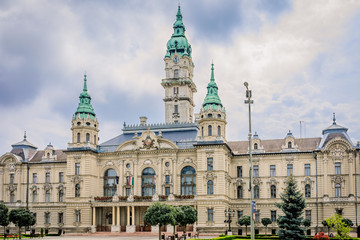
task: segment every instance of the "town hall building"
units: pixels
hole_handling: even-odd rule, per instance
[[[66,149],[55,149],[51,144],[41,149],[30,143],[31,136],[24,135],[23,140],[10,146],[11,151],[0,155],[0,202],[11,208],[26,207],[36,214],[37,223],[33,227],[37,232],[42,228],[50,232],[62,230],[69,232],[93,232],[108,231],[115,232],[158,231],[158,226],[151,226],[143,220],[146,209],[156,201],[175,206],[190,205],[198,210],[198,221],[188,229],[194,231],[223,233],[228,227],[224,212],[230,209],[234,216],[231,226],[234,233],[245,234],[245,226],[238,226],[237,219],[244,215],[250,215],[249,170],[249,141],[230,141],[226,139],[228,113],[219,96],[221,92],[216,83],[214,64],[209,67],[209,81],[200,112],[194,113],[194,95],[198,91],[193,77],[194,63],[192,57],[192,48],[185,35],[180,5],[173,26],[174,32],[167,44],[164,59],[166,77],[159,82],[164,89],[165,123],[147,124],[147,117],[140,117],[140,124],[124,125],[121,133],[102,143],[97,142],[101,127],[91,103],[86,74],[79,103],[74,115],[70,117],[72,137]],[[317,227],[322,228],[321,221],[338,212],[358,225],[358,204],[359,178],[358,171],[360,146],[353,143],[347,132],[347,128],[338,124],[334,116],[317,138],[295,138],[291,132],[284,131],[284,139],[263,139],[256,132],[252,138],[254,199],[256,203],[255,232],[264,233],[265,229],[261,222],[261,218],[270,218],[272,222],[267,231],[275,233],[277,226],[276,220],[282,213],[273,203],[278,202],[288,176],[293,175],[306,200],[304,218],[312,220],[310,230],[313,235]],[[172,232],[172,227],[166,225],[162,230]]]

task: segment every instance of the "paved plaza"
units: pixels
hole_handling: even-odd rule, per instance
[[[46,237],[46,239],[53,240],[73,240],[71,239],[80,240],[89,240],[94,239],[99,240],[103,239],[132,240],[157,240],[158,238],[158,234],[150,233],[135,233],[131,234],[127,233],[94,233],[96,234],[78,235],[69,235],[71,234],[60,236],[54,236],[56,237],[50,236]],[[201,236],[200,234],[199,239],[209,239],[214,238],[219,236],[217,235],[205,235]],[[191,238],[186,238],[189,239]]]

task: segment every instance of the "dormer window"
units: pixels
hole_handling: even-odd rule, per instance
[[[256,143],[254,143],[254,149],[257,150],[258,148],[258,144]]]
[[[212,118],[213,116],[210,112],[208,115],[208,118]]]
[[[50,158],[50,153],[47,153],[47,158]]]
[[[179,76],[179,71],[180,70],[176,69],[174,71],[174,78],[178,78]]]
[[[288,143],[288,148],[292,148],[292,142],[290,140]]]

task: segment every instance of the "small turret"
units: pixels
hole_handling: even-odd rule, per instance
[[[198,122],[200,127],[200,132],[198,136],[198,140],[209,141],[226,141],[225,135],[226,133],[226,114],[225,109],[222,104],[218,94],[218,88],[214,76],[214,64],[211,64],[211,75],[210,82],[207,87],[207,94],[205,98],[200,111],[199,118]]]
[[[79,95],[80,100],[76,111],[73,116],[72,121],[72,143],[69,144],[69,148],[90,148],[95,149],[98,143],[98,139],[99,125],[96,115],[93,108],[91,104],[91,98],[87,90],[87,77],[85,73],[84,77],[84,81],[83,92]]]

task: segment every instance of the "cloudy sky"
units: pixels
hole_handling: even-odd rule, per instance
[[[164,91],[160,83],[165,76],[163,58],[166,52],[166,44],[172,33],[178,2],[174,0],[117,0],[50,1],[44,0],[1,0],[0,8],[0,155],[11,150],[11,144],[21,141],[25,129],[30,142],[43,150],[50,141],[56,148],[66,148],[71,138],[71,118],[76,109],[82,89],[84,71],[88,76],[88,86],[94,108],[100,123],[100,143],[121,133],[123,123],[139,123],[138,116],[147,116],[149,123],[164,122]],[[270,0],[182,0],[181,5],[187,37],[192,46],[195,66],[194,79],[198,89],[195,99],[197,113],[206,94],[206,87],[210,77],[210,64],[213,59],[215,66],[215,75],[221,99],[227,110],[227,140],[246,140],[248,129],[248,112],[244,100],[245,89],[242,82],[248,81],[253,93],[253,131],[257,131],[261,139],[284,138],[288,130],[292,130],[295,137],[300,137],[300,121],[303,121],[301,137],[321,137],[321,131],[332,123],[332,113],[336,111],[337,123],[349,128],[349,135],[355,142],[360,139],[360,80],[360,0],[300,0],[296,1]]]

